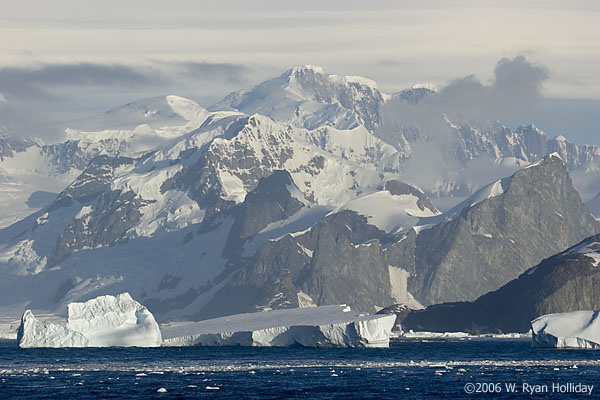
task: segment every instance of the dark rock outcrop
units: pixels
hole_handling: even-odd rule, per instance
[[[558,156],[549,156],[538,164],[518,171],[510,179],[501,182],[503,193],[466,207],[453,219],[421,231],[417,237],[413,256],[415,272],[409,280],[409,291],[424,305],[453,301],[471,301],[488,292],[497,289],[543,259],[565,249],[599,231],[599,224],[590,213],[573,187],[565,165]],[[402,261],[394,265],[403,266]]]
[[[393,330],[402,330],[402,323],[407,316],[414,310],[408,306],[404,304],[394,304],[384,308],[378,311],[376,314],[392,314],[396,315],[396,319]]]
[[[449,303],[430,306],[425,310],[413,311],[401,322],[406,329],[444,332],[445,331],[504,332],[526,332],[530,327],[530,321],[545,314],[583,310],[600,310],[600,270],[598,263],[600,256],[600,235],[595,235],[567,250],[543,261],[538,265],[526,271],[517,278],[497,290],[484,295],[473,302],[465,302]],[[581,253],[589,250],[597,259]]]
[[[201,318],[251,311],[263,308],[286,308],[299,306],[297,294],[301,291],[311,297],[316,304],[350,304],[354,309],[374,311],[374,305],[391,303],[388,267],[383,261],[384,253],[381,242],[385,237],[385,233],[368,224],[365,217],[350,211],[343,211],[326,217],[305,233],[297,236],[288,235],[278,240],[265,243],[248,266],[234,273],[232,279],[196,317]]]

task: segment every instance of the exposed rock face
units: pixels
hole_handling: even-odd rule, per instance
[[[600,283],[600,235],[595,235],[567,250],[545,260],[502,287],[481,297],[473,302],[449,303],[430,306],[425,310],[411,312],[402,323],[407,329],[435,331],[473,331],[492,332],[499,329],[505,332],[526,332],[530,327],[530,321],[542,315],[546,314],[584,310],[600,310],[600,294],[596,289]]]
[[[409,312],[415,311],[408,306],[404,304],[395,304],[384,308],[378,311],[377,314],[391,314],[396,316],[396,320],[394,326],[394,330],[402,330],[402,323],[406,317],[411,313]]]
[[[114,177],[114,172],[117,167],[134,163],[131,158],[119,157],[98,156],[94,158],[78,177],[63,191],[49,208],[49,211],[62,207],[69,207],[75,200],[81,203],[86,203],[96,199],[106,190],[110,188],[110,184]]]
[[[383,188],[384,190],[388,190],[392,195],[411,195],[418,198],[417,206],[423,211],[427,209],[434,213],[438,212],[435,207],[423,192],[419,190],[412,186],[400,181],[396,180],[392,180],[386,182]]]
[[[36,142],[30,139],[26,139],[17,137],[14,137],[2,132],[0,127],[0,162],[5,158],[13,157],[16,152],[21,152],[25,151],[30,147],[39,145]]]
[[[115,158],[119,159],[122,155],[129,153],[129,147],[127,141],[116,138],[108,138],[97,141],[91,140],[68,140],[59,144],[45,145],[42,148],[41,154],[46,157],[57,172],[64,173],[73,169],[81,171],[87,168],[90,163],[94,158],[99,157],[106,159],[111,158]]]
[[[178,188],[188,191],[191,198],[197,201],[200,207],[207,209],[207,214],[212,215],[218,213],[244,200],[246,192],[253,190],[261,178],[268,176],[275,170],[284,168],[284,164],[293,154],[290,133],[280,129],[274,122],[265,117],[256,115],[249,117],[241,117],[232,121],[223,129],[235,136],[230,138],[226,132],[223,140],[214,140],[200,156],[196,163],[185,169],[163,184],[162,191]],[[232,181],[239,186],[235,192],[228,192],[226,180]]]
[[[598,193],[595,197],[589,200],[586,204],[594,216],[598,219],[600,219],[600,193]]]
[[[302,195],[293,182],[289,172],[280,170],[267,177],[260,180],[255,190],[247,194],[243,203],[233,213],[237,219],[231,231],[236,233],[238,240],[243,240],[255,235],[269,224],[276,221],[282,220],[291,216],[302,208],[304,204],[300,200]],[[291,189],[297,197],[290,193]]]
[[[58,262],[73,252],[81,249],[112,245],[125,240],[125,233],[140,221],[142,214],[140,209],[149,203],[131,191],[124,193],[118,190],[103,193],[98,200],[96,208],[93,210],[89,207],[82,208],[59,238],[53,262]]]
[[[417,104],[428,97],[436,94],[436,91],[426,87],[415,87],[403,90],[394,94],[392,97],[392,101],[405,101],[413,104]]]
[[[424,305],[453,301],[469,301],[501,286],[517,276],[531,266],[597,232],[599,225],[587,209],[572,184],[563,162],[557,156],[550,156],[538,164],[521,170],[513,175],[502,193],[465,208],[458,216],[451,220],[421,231],[417,237],[414,253],[415,272],[409,281],[409,291]]]
[[[385,233],[366,223],[366,218],[350,211],[344,211],[325,218],[307,232],[300,235],[288,235],[276,241],[269,241],[263,245],[249,265],[236,273],[230,282],[198,316],[206,317],[254,310],[258,308],[286,308],[298,306],[298,292],[302,291],[313,299],[316,304],[348,304],[360,310],[373,310],[374,304],[388,304],[392,302],[387,264],[383,263],[383,250],[379,240],[385,237]]]

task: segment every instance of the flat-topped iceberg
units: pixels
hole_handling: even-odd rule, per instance
[[[576,311],[570,312],[544,315],[536,319],[531,322],[533,345],[540,347],[567,348],[592,349],[600,349],[600,326],[599,311]]]
[[[163,346],[211,346],[230,345],[253,346],[292,346],[297,345],[311,347],[388,347],[390,335],[396,319],[396,315],[369,315],[353,312],[350,307],[334,305],[315,307],[279,310],[235,315],[196,322],[180,322],[161,325],[163,337]]]
[[[30,310],[25,311],[18,333],[17,338],[20,347],[105,347],[116,346],[157,347],[161,345],[162,339],[159,327],[150,311],[132,298],[127,292],[116,296],[101,296],[82,303],[69,303],[68,308],[68,317],[66,321],[46,320],[38,320]]]

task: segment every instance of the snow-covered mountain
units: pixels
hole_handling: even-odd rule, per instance
[[[30,306],[40,308],[97,295],[99,290],[129,290],[162,317],[186,315],[201,308],[222,285],[221,279],[240,267],[267,241],[297,230],[305,230],[328,213],[349,209],[358,210],[390,232],[405,229],[415,224],[418,217],[437,215],[437,211],[421,191],[401,182],[398,174],[384,170],[397,161],[397,151],[360,126],[348,132],[326,127],[311,131],[257,115],[250,116],[237,112],[211,112],[200,128],[136,157],[101,155],[94,157],[84,171],[45,209],[0,232],[0,266],[5,274],[16,277],[6,281],[1,302],[31,302]],[[280,182],[277,199],[263,193],[273,180]],[[33,280],[41,285],[34,295],[20,285]],[[384,207],[367,210],[371,198],[377,199]],[[277,178],[279,170],[286,170],[287,177]],[[274,214],[269,205],[284,212]]]
[[[40,140],[15,138],[5,134],[0,134],[0,190],[6,194],[0,201],[4,212],[0,216],[0,227],[7,226],[29,215],[47,205],[81,173],[96,156],[116,157],[121,156],[133,157],[156,147],[178,139],[182,135],[197,129],[204,121],[209,113],[195,102],[176,96],[165,97],[143,100],[120,107],[101,115],[64,124],[66,140],[58,144],[46,145]]]
[[[596,193],[588,193],[587,187],[600,183],[600,146],[577,146],[561,136],[550,138],[532,124],[513,130],[499,122],[468,119],[463,116],[443,114],[441,109],[428,106],[429,102],[434,104],[439,93],[433,85],[418,85],[391,95],[379,90],[375,82],[364,78],[326,74],[321,67],[299,66],[286,71],[280,76],[249,89],[232,93],[209,109],[214,110],[235,110],[250,114],[258,113],[293,125],[310,129],[326,126],[342,129],[350,129],[363,126],[375,136],[395,147],[399,152],[401,164],[395,166],[403,175],[405,180],[421,187],[431,196],[466,196],[487,182],[489,177],[498,178],[511,174],[527,163],[532,162],[557,151],[575,177],[577,187],[587,200]],[[424,153],[433,154],[439,160],[428,165],[430,173],[423,173],[424,168],[419,161],[424,158]]]
[[[173,96],[137,101],[93,118],[68,123],[67,140],[58,144],[1,142],[0,174],[20,186],[9,205],[17,222],[0,230],[0,314],[16,316],[25,308],[60,312],[68,302],[85,300],[100,295],[128,292],[143,302],[161,320],[184,317],[203,318],[240,312],[302,305],[347,303],[360,310],[402,302],[416,306],[457,298],[470,299],[515,277],[521,270],[595,232],[596,226],[571,183],[566,167],[585,176],[595,176],[599,153],[596,146],[575,146],[560,138],[551,139],[531,125],[513,131],[496,122],[467,121],[456,116],[436,115],[450,134],[441,142],[417,124],[387,126],[385,112],[393,102],[407,103],[412,107],[438,94],[429,87],[416,87],[392,96],[382,93],[371,80],[325,74],[319,67],[297,67],[251,89],[232,93],[208,111],[191,100]],[[441,215],[427,194],[469,195],[491,181],[491,185],[449,213]],[[489,273],[500,253],[514,255],[495,275]],[[553,149],[561,154],[540,164],[533,163]],[[464,276],[488,282],[463,288]],[[486,251],[468,261],[459,255],[477,249]],[[452,260],[466,266],[450,279]],[[531,214],[543,219],[540,229],[531,229]],[[443,260],[432,260],[425,254],[432,245]],[[518,171],[519,178],[496,182]],[[531,212],[537,206],[549,212]],[[526,256],[516,256],[523,246]]]
[[[362,126],[373,132],[379,125],[380,107],[389,96],[381,92],[374,81],[360,77],[325,74],[321,67],[306,65],[292,68],[278,77],[260,84],[249,90],[242,90],[231,94],[210,108],[212,110],[237,110],[250,114],[259,113],[280,121],[288,121],[296,125],[311,129],[323,126],[332,126],[339,129],[350,129]]]

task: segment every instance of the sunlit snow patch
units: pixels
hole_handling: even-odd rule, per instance
[[[586,240],[581,244],[572,249],[571,252],[578,253],[583,255],[593,260],[592,265],[596,267],[600,265],[600,241],[590,241]]]

